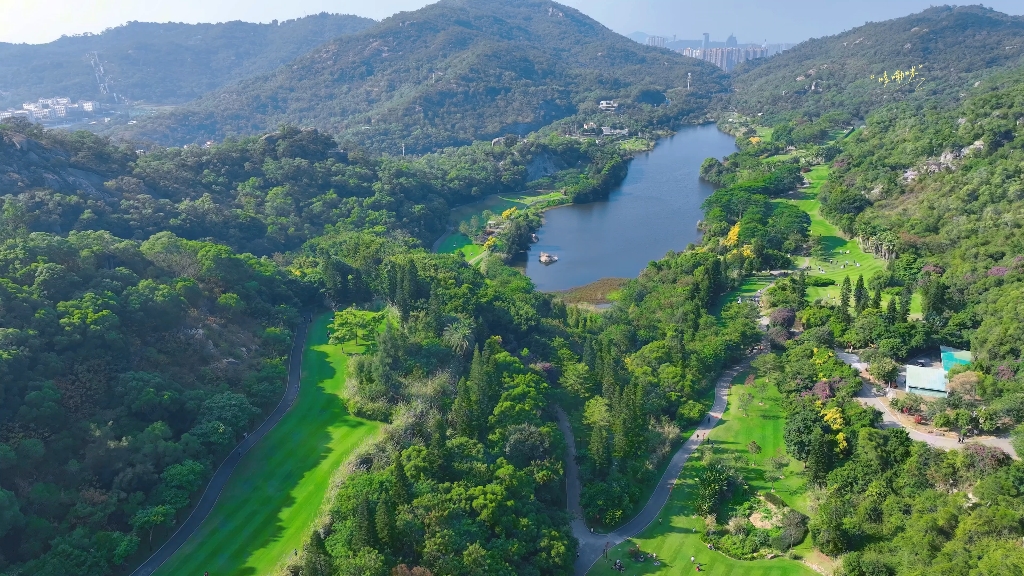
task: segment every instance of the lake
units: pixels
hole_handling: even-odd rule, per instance
[[[526,257],[525,272],[541,291],[557,291],[584,285],[606,277],[636,277],[650,261],[660,259],[670,250],[680,251],[701,237],[696,224],[704,217],[700,206],[715,188],[699,178],[699,167],[706,157],[723,157],[737,151],[733,137],[719,131],[714,124],[684,128],[672,137],[662,139],[652,151],[635,157],[622,184],[610,193],[608,200],[555,208],[544,213],[544,225],[537,231],[539,241],[532,245]],[[558,255],[558,263],[543,265],[537,260],[541,251]]]

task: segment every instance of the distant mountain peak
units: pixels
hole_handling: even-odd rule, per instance
[[[685,86],[687,73],[692,74],[697,96],[724,90],[724,76],[707,63],[640,45],[612,31],[575,9],[547,0],[443,0],[416,11],[399,13],[357,34],[339,37],[268,74],[227,87],[177,111],[149,119],[124,131],[131,136],[174,144],[219,140],[230,135],[252,134],[285,123],[316,127],[333,132],[358,145],[395,152],[422,152],[513,133],[525,133],[583,110],[597,110],[598,101],[614,99],[630,102],[645,89],[663,92]]]

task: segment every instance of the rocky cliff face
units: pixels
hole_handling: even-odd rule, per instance
[[[81,193],[99,198],[109,197],[102,183],[107,179],[99,174],[74,167],[71,156],[67,151],[41,143],[20,133],[4,131],[0,133],[0,195],[16,195],[39,188],[47,188],[65,194],[74,194]]]

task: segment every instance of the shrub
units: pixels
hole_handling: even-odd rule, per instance
[[[935,415],[932,422],[935,427],[944,429],[948,429],[954,426],[954,421],[952,415],[948,412],[943,411]]]
[[[790,335],[788,330],[780,326],[776,326],[768,329],[768,338],[772,346],[778,348],[784,348],[786,343],[790,340]]]
[[[789,308],[778,308],[771,313],[769,317],[769,325],[774,327],[777,326],[789,329],[794,325],[796,318],[795,311]]]

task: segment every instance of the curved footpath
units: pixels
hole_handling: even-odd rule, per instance
[[[579,555],[575,563],[575,574],[579,576],[585,575],[602,555],[604,551],[640,533],[658,518],[671,493],[672,487],[689,457],[719,420],[726,409],[728,393],[732,379],[740,372],[747,369],[753,356],[750,356],[740,364],[723,373],[716,384],[714,401],[709,414],[693,434],[675,453],[648,502],[640,512],[629,522],[608,534],[591,533],[584,520],[580,499],[581,486],[578,465],[576,461],[575,439],[567,417],[560,407],[556,407],[557,424],[564,436],[568,447],[566,458],[566,475],[567,507],[572,517],[572,531],[579,543]]]
[[[888,428],[900,427],[906,429],[911,440],[924,442],[934,447],[947,450],[963,448],[972,443],[981,444],[1001,449],[1015,459],[1019,457],[1007,438],[991,436],[974,437],[964,444],[957,443],[957,439],[943,435],[924,433],[904,425],[882,400],[882,396],[876,393],[871,385],[866,380],[856,398],[862,404],[873,407],[882,413],[882,420],[881,428]],[[862,361],[858,355],[836,349],[836,355],[840,360],[861,372],[867,373],[867,364]]]
[[[297,330],[290,356],[287,386],[282,400],[272,413],[257,430],[250,434],[234,448],[217,470],[207,486],[199,502],[188,517],[171,537],[146,561],[133,572],[131,576],[150,576],[181,547],[205,520],[214,507],[221,493],[244,454],[278,423],[293,405],[299,393],[301,365],[309,322],[305,321]]]

